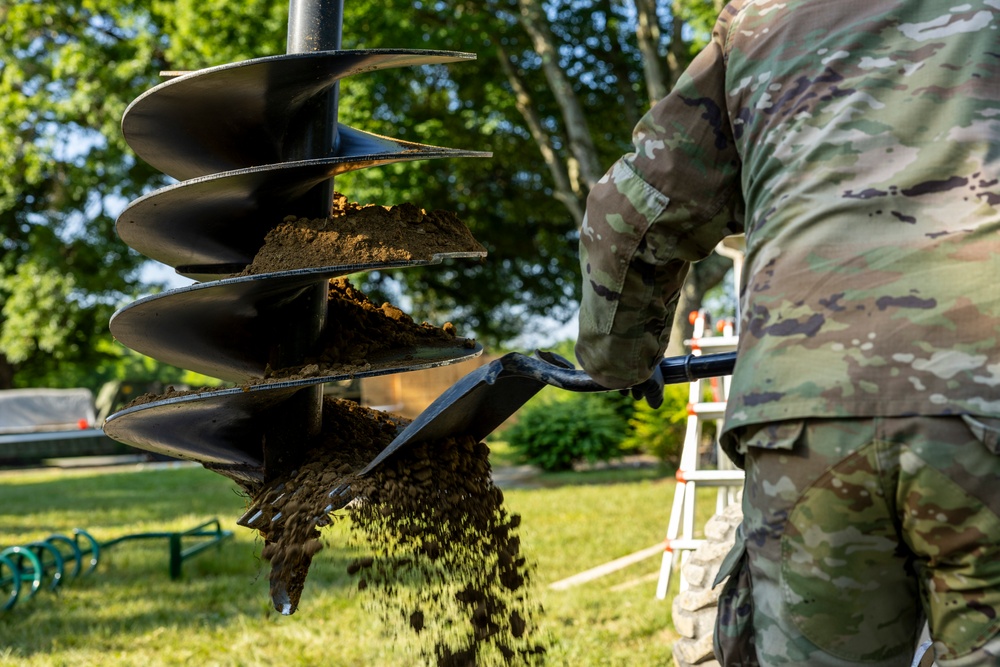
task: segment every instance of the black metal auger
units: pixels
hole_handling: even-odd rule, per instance
[[[325,317],[329,279],[357,272],[437,263],[447,257],[481,256],[485,253],[443,253],[430,260],[325,266],[240,277],[227,277],[249,265],[268,231],[288,215],[317,218],[330,216],[335,175],[387,163],[445,157],[488,157],[490,153],[452,149],[395,140],[346,126],[337,121],[339,81],[377,69],[456,62],[473,58],[471,54],[446,51],[389,49],[341,51],[342,0],[291,0],[287,53],[204,69],[175,77],[141,95],[127,108],[122,125],[126,140],[142,159],[179,181],[130,203],[117,222],[118,235],[134,249],[201,283],[135,301],[114,314],[109,328],[122,344],[164,362],[243,385],[162,399],[120,411],[107,419],[104,430],[112,438],[141,448],[194,461],[251,487],[295,466],[304,443],[321,428],[322,384],[349,378],[395,373],[457,362],[481,354],[482,348],[460,338],[454,346],[391,350],[370,360],[371,370],[288,381],[262,381],[266,369],[299,365],[326,329],[340,324]]]

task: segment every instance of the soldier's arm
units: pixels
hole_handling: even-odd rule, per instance
[[[583,278],[579,336],[576,353],[581,365],[596,381],[610,388],[630,387],[647,379],[664,351],[680,291],[691,263],[707,257],[724,236],[741,232],[740,163],[726,106],[723,28],[717,28],[712,42],[694,61],[670,94],[652,108],[638,124],[633,134],[634,151],[620,159],[591,191],[580,239],[581,272]]]

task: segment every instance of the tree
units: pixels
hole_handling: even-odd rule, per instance
[[[57,3],[18,0],[0,5],[0,196],[0,388],[42,384],[98,387],[102,381],[130,373],[172,380],[183,376],[182,371],[151,364],[110,340],[107,325],[113,311],[142,292],[158,288],[140,283],[139,268],[144,259],[121,242],[114,233],[115,216],[126,202],[166,182],[165,178],[132,154],[118,129],[124,109],[135,97],[160,81],[158,71],[170,68],[177,42],[167,37],[171,28],[182,34],[193,25],[190,2],[167,6],[157,2],[117,3],[104,0],[75,0]],[[249,58],[249,50],[236,54],[237,44],[262,41],[261,14],[242,16],[230,10],[231,54]],[[262,9],[242,2],[243,12]],[[202,26],[214,16],[198,15]],[[285,29],[281,18],[271,32]]]
[[[71,368],[90,366],[103,354],[91,343],[106,332],[107,321],[115,305],[138,289],[137,270],[141,258],[116,240],[110,210],[115,201],[134,196],[158,178],[156,173],[131,157],[117,130],[121,111],[134,90],[149,83],[147,67],[157,60],[157,35],[149,29],[144,12],[107,3],[79,2],[65,3],[14,2],[0,9],[0,241],[0,387],[10,387],[18,376],[66,381]]]
[[[340,121],[363,129],[408,140],[494,152],[491,160],[444,160],[394,165],[338,177],[338,189],[357,201],[388,204],[404,201],[457,211],[491,252],[487,260],[369,275],[366,288],[377,296],[404,291],[416,316],[440,323],[448,318],[493,346],[522,333],[541,316],[564,322],[574,315],[579,276],[575,250],[588,186],[628,147],[629,131],[642,112],[669,87],[705,34],[705,18],[717,11],[709,0],[677,0],[672,8],[647,0],[466,0],[387,3],[353,0],[345,3],[344,48],[406,47],[469,51],[479,55],[474,63],[381,71],[342,81]],[[109,313],[141,292],[157,287],[139,283],[140,258],[113,235],[114,216],[127,201],[165,183],[164,177],[134,156],[122,140],[118,125],[127,103],[161,80],[158,71],[194,69],[284,52],[287,5],[284,1],[146,0],[122,5],[102,0],[17,0],[0,6],[0,332],[0,385],[94,381],[92,370],[127,363],[124,349],[106,344]]]

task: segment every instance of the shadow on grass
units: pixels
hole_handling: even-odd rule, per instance
[[[177,469],[133,471],[114,471],[59,475],[36,481],[22,480],[15,476],[5,478],[0,487],[0,505],[6,513],[15,514],[18,510],[35,514],[59,513],[74,514],[91,512],[95,514],[125,510],[131,513],[139,509],[143,517],[151,521],[172,519],[180,515],[221,511],[226,514],[240,511],[245,502],[239,495],[239,488],[230,480],[200,468],[181,468]]]
[[[629,464],[617,465],[611,464],[599,468],[556,472],[547,472],[522,466],[516,468],[500,467],[494,469],[495,482],[502,488],[554,488],[567,486],[611,485],[672,480],[676,469],[663,465],[654,464],[634,465]]]

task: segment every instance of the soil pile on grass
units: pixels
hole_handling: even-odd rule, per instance
[[[429,261],[437,254],[478,255],[485,256],[486,250],[478,243],[464,224],[454,213],[438,210],[429,212],[411,203],[405,203],[394,206],[362,205],[350,202],[342,194],[335,194],[331,217],[315,219],[287,217],[267,234],[263,245],[251,263],[239,275],[252,275],[289,270],[331,266],[375,264],[414,261]]]
[[[334,398],[325,400],[323,432],[303,465],[282,480],[273,480],[254,500],[265,515],[263,557],[271,563],[271,594],[279,610],[290,614],[298,603],[312,558],[321,547],[319,528],[329,522],[329,512],[353,497],[353,502],[335,516],[350,517],[352,541],[367,555],[353,562],[347,571],[358,577],[358,588],[368,610],[379,616],[388,629],[408,634],[420,662],[442,666],[534,664],[545,654],[534,627],[541,609],[530,597],[530,569],[521,551],[516,529],[521,519],[504,509],[502,492],[492,483],[487,446],[465,436],[405,447],[364,478],[353,475],[391,441],[402,421]],[[349,493],[331,498],[330,490],[347,485]]]

